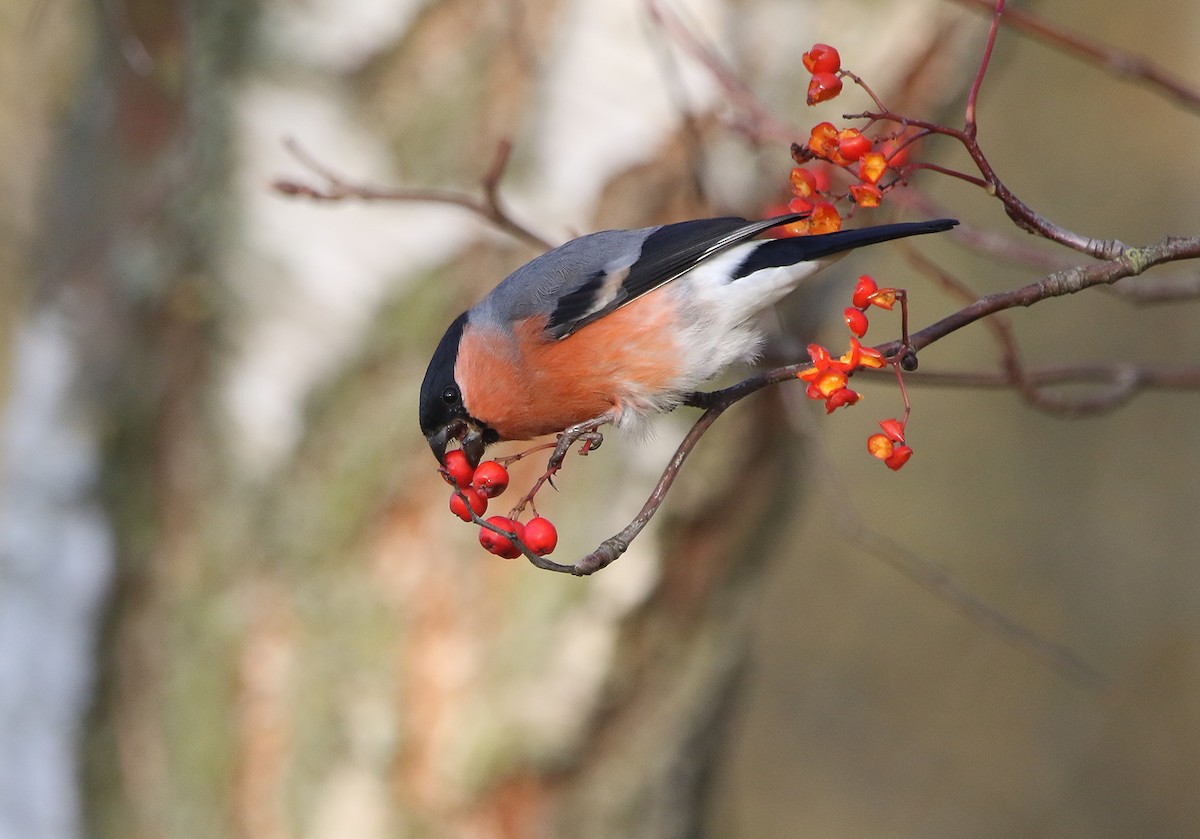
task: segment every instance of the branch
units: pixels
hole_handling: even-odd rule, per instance
[[[1061,365],[1021,370],[1019,380],[1015,380],[1010,370],[990,372],[966,371],[959,372],[917,370],[906,375],[907,384],[929,386],[980,389],[1016,389],[1031,406],[1052,414],[1073,417],[1098,415],[1112,411],[1126,404],[1143,391],[1200,390],[1200,368],[1168,368],[1119,362]],[[1045,392],[1048,387],[1083,384],[1102,385],[1102,390],[1085,397],[1069,398]],[[864,371],[869,376],[890,375],[891,371]]]
[[[1029,306],[1045,299],[1075,293],[1086,288],[1110,284],[1127,277],[1137,276],[1154,266],[1175,261],[1200,258],[1200,237],[1166,237],[1157,244],[1141,248],[1127,248],[1118,256],[1110,260],[1055,272],[1032,284],[1010,291],[985,296],[955,313],[910,336],[910,346],[918,350],[975,321],[994,313],[1019,306]],[[876,348],[887,356],[894,355],[901,347],[897,341]]]
[[[967,99],[965,111],[964,132],[973,142],[977,133],[977,102],[979,94],[994,48],[1005,6],[1005,0],[994,0],[994,6],[990,28],[981,61]]]
[[[908,348],[919,350],[976,321],[1006,309],[1032,305],[1042,300],[1073,293],[1140,274],[1150,267],[1179,260],[1200,258],[1200,237],[1184,238],[1169,237],[1156,244],[1142,248],[1127,248],[1115,259],[1048,274],[1039,281],[1013,290],[982,297],[951,315],[909,336]],[[677,448],[654,489],[637,515],[625,528],[599,545],[596,550],[573,565],[553,567],[580,576],[591,574],[609,565],[626,551],[630,543],[656,514],[685,461],[702,437],[725,410],[751,394],[769,386],[792,380],[812,364],[805,362],[781,366],[752,376],[721,390],[690,395],[683,404],[705,409]],[[1122,399],[1153,382],[1163,383],[1171,378],[1165,371],[1130,376],[1124,367],[1116,367],[1115,386]],[[899,340],[874,347],[886,357],[893,357],[904,348]],[[1189,370],[1173,383],[1187,388],[1200,384]],[[1076,412],[1087,409],[1086,403],[1077,403],[1071,408],[1064,407],[1063,412]],[[1041,393],[1037,399],[1048,406],[1053,399]],[[1010,369],[1006,382],[1010,387],[1017,383]]]
[[[293,139],[287,138],[284,145],[300,163],[324,180],[324,185],[320,187],[285,178],[276,179],[271,186],[278,192],[287,196],[308,198],[312,200],[332,202],[353,199],[368,201],[423,202],[450,204],[467,209],[500,229],[529,244],[544,250],[552,248],[553,244],[513,219],[502,203],[499,192],[500,182],[507,168],[512,149],[511,142],[501,141],[491,165],[481,179],[482,197],[476,197],[457,191],[438,189],[389,188],[351,182],[318,161]]]
[[[1029,11],[1007,10],[1002,23],[1103,69],[1115,76],[1145,83],[1162,95],[1193,111],[1200,112],[1200,90],[1193,84],[1171,74],[1144,56],[1086,37],[1077,32],[1052,24]],[[953,0],[961,5],[989,11],[995,6],[993,0]]]
[[[875,121],[884,121],[921,129],[930,134],[946,136],[956,140],[963,146],[981,174],[984,188],[1003,203],[1007,215],[1021,228],[1080,252],[1101,259],[1110,259],[1121,253],[1126,246],[1118,240],[1100,240],[1078,234],[1051,221],[1020,200],[999,178],[973,134],[966,129],[956,129],[928,121],[913,119],[885,110],[843,115],[848,119],[860,118]]]

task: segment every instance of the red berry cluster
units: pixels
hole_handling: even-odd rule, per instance
[[[825,44],[817,43],[807,52],[803,54],[802,59],[804,66],[812,75],[807,91],[807,104],[811,106],[836,97],[842,88],[840,55],[834,47]]]
[[[884,192],[891,184],[880,187],[881,178],[896,164],[895,156],[889,157],[888,150],[889,142],[877,145],[858,128],[851,127],[839,129],[830,122],[821,122],[812,128],[806,146],[794,146],[793,155],[800,166],[792,170],[791,178],[794,192],[797,179],[804,177],[796,173],[808,171],[805,166],[812,161],[821,161],[844,170],[858,180],[849,186],[848,196],[858,207],[875,208],[881,204]],[[839,200],[847,197],[845,192],[838,196],[826,196]]]
[[[859,369],[880,369],[888,362],[879,351],[862,345],[859,339],[864,335],[869,325],[866,310],[874,306],[890,311],[903,293],[894,288],[880,288],[871,277],[864,275],[859,278],[852,295],[852,306],[844,309],[844,321],[852,334],[849,351],[837,358],[833,357],[829,349],[819,344],[810,344],[808,350],[813,366],[797,373],[798,378],[809,383],[805,393],[809,398],[825,400],[827,414],[839,408],[854,405],[862,396],[848,386],[850,376]],[[884,433],[872,435],[868,440],[868,451],[896,471],[912,456],[912,449],[904,443],[907,408],[904,419],[888,419],[879,423]]]
[[[509,474],[504,465],[495,461],[483,461],[473,470],[462,450],[452,450],[447,454],[444,469],[440,470],[446,480],[454,486],[449,503],[450,511],[466,522],[476,521],[486,512],[489,499],[501,495],[509,485]],[[516,558],[523,554],[514,540],[495,530],[502,530],[539,556],[550,554],[557,545],[557,533],[553,523],[539,515],[522,524],[514,513],[509,516],[490,516],[485,522],[493,527],[480,527],[479,541],[486,550],[503,558]]]
[[[864,336],[870,325],[866,312],[869,307],[874,306],[890,311],[895,305],[899,292],[893,288],[880,289],[875,281],[868,275],[861,275],[852,294],[852,306],[845,309],[843,313],[844,322],[854,336],[860,338]]]
[[[884,367],[885,361],[882,354],[872,348],[863,346],[855,336],[850,341],[850,350],[836,359],[825,346],[816,343],[808,345],[808,351],[814,365],[798,373],[796,377],[809,383],[805,393],[809,398],[825,400],[827,413],[831,413],[838,408],[855,404],[861,399],[861,395],[848,387],[849,376],[859,369]]]
[[[813,127],[806,145],[794,145],[792,151],[797,167],[792,170],[790,178],[793,196],[787,206],[789,212],[809,212],[809,217],[779,228],[778,236],[796,236],[833,232],[841,228],[842,217],[835,205],[838,201],[849,199],[858,207],[873,208],[880,206],[885,192],[895,184],[895,179],[884,185],[880,183],[886,173],[900,165],[909,148],[897,135],[874,141],[856,127],[838,129],[832,122],[822,122]],[[803,57],[804,66],[812,75],[808,88],[807,103],[813,105],[836,97],[842,90],[844,76],[861,85],[860,79],[842,68],[838,50],[826,44],[816,44]],[[855,180],[845,192],[831,192],[829,171],[834,167],[849,173]],[[824,165],[808,166],[815,161]]]
[[[867,441],[868,452],[873,456],[881,460],[893,471],[900,469],[911,457],[913,450],[904,443],[905,426],[900,420],[892,418],[880,421],[879,425],[883,429],[883,433],[877,433],[870,436]]]

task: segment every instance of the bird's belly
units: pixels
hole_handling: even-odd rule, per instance
[[[572,425],[605,416],[622,426],[673,406],[678,400],[682,357],[674,339],[675,308],[663,288],[646,295],[559,341],[544,337],[544,318],[530,319],[517,325],[517,345],[521,350],[519,379],[509,383],[507,405],[469,406],[473,415],[488,423],[504,439],[519,440],[558,432]]]

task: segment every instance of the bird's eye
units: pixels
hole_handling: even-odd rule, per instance
[[[460,393],[458,387],[451,385],[445,388],[442,393],[442,397],[445,402],[452,405],[458,402],[460,398]]]

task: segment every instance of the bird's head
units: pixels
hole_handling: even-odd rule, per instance
[[[451,440],[458,440],[471,466],[476,466],[482,458],[486,446],[497,441],[499,435],[485,423],[472,416],[464,400],[462,390],[455,377],[455,368],[462,335],[467,323],[467,314],[464,313],[452,323],[434,353],[421,386],[419,412],[420,426],[438,462],[444,466],[447,448]]]

